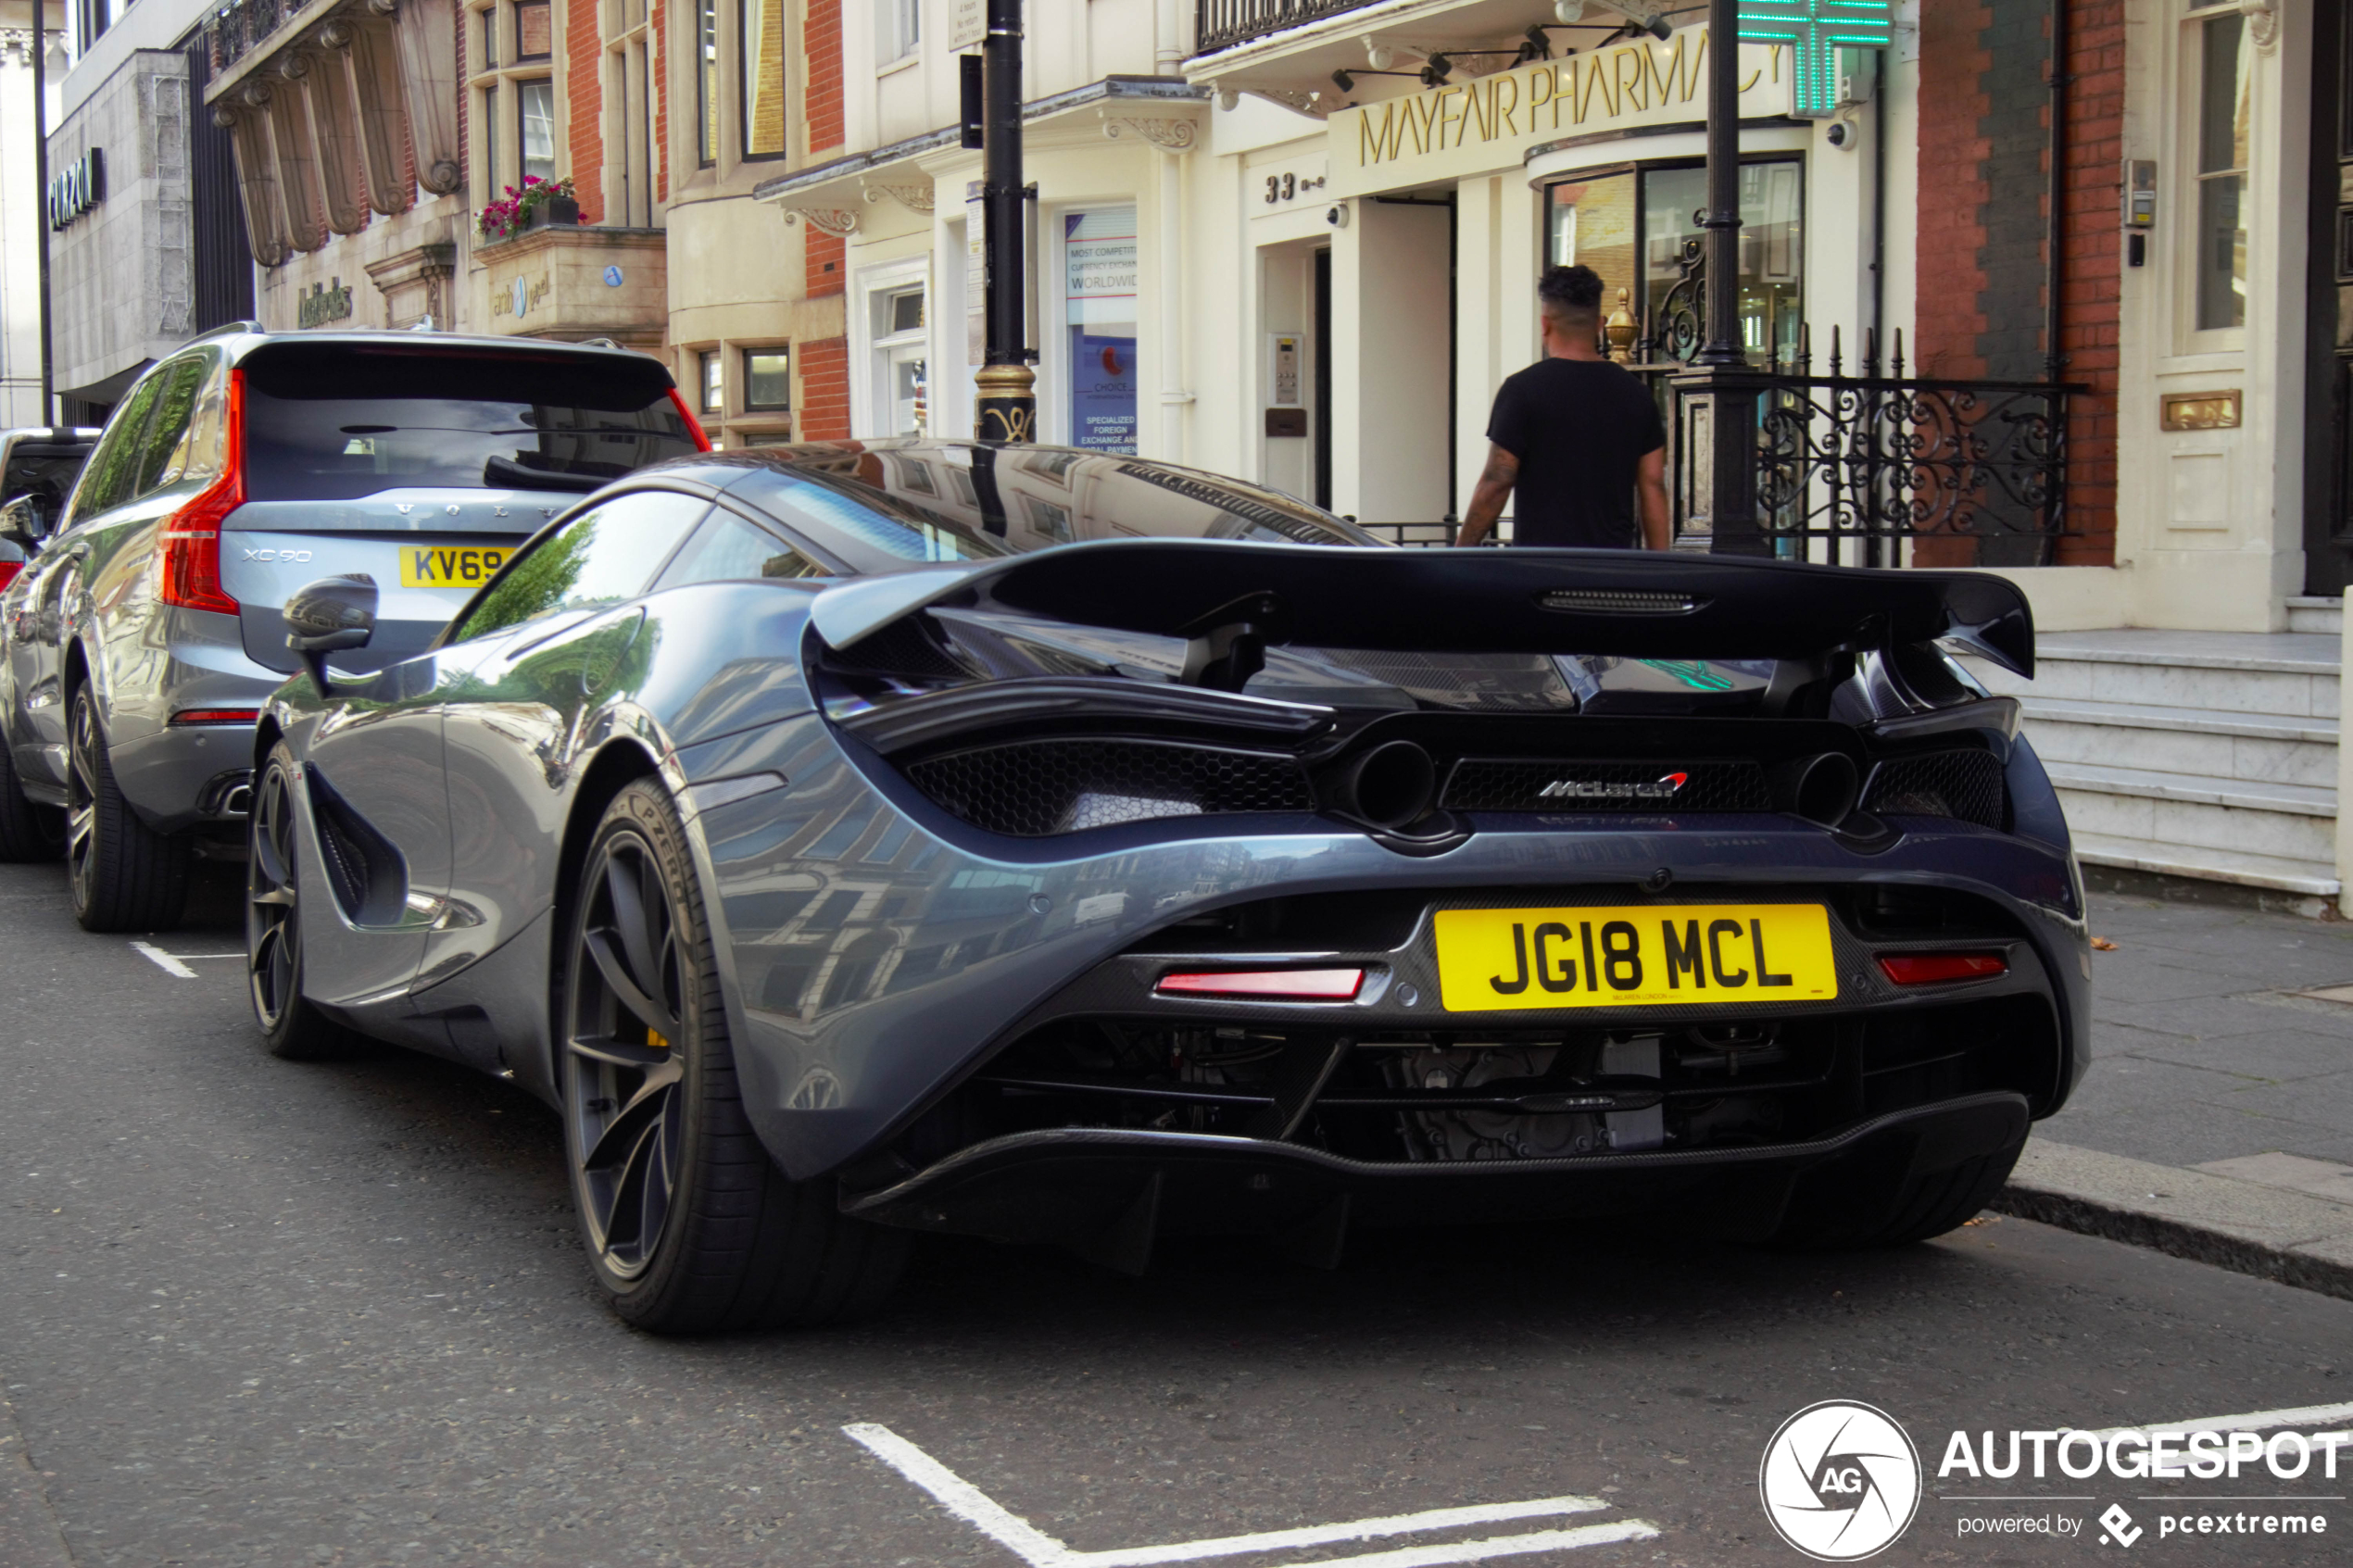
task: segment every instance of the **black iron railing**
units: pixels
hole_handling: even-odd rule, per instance
[[[1285,29],[1362,8],[1373,0],[1198,0],[1196,51],[1202,54],[1244,43]]]
[[[1883,373],[1869,336],[1856,373],[1847,374],[1834,332],[1828,375],[1811,374],[1810,353],[1769,374],[1759,421],[1757,501],[1764,531],[1784,554],[1849,565],[2036,566],[2053,564],[2057,540],[2070,532],[2067,498],[2069,399],[2079,389],[2054,383],[1934,378],[1907,375],[1900,331]]]
[[[282,24],[303,8],[303,0],[234,0],[218,6],[205,28],[208,42],[212,74],[221,75],[272,35]]]

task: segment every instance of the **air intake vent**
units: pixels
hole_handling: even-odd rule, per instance
[[[1680,591],[1592,588],[1547,590],[1539,596],[1539,604],[1545,609],[1563,612],[1638,615],[1669,615],[1692,613],[1711,602],[1707,597]]]
[[[1980,750],[1956,750],[1883,762],[1874,772],[1865,795],[1864,809],[1879,815],[1944,817],[1998,829],[2004,825],[2006,797],[2002,763],[1993,754]]]
[[[1013,836],[1040,837],[1134,822],[1197,815],[1312,810],[1313,797],[1299,762],[1290,757],[1173,744],[1091,738],[1040,740],[972,749],[919,762],[906,769],[910,781],[937,805],[979,828]]]

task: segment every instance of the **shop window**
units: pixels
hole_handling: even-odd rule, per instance
[[[875,17],[879,64],[887,65],[912,54],[920,44],[921,0],[877,0]]]
[[[879,289],[873,294],[874,373],[878,429],[885,435],[922,434],[926,418],[927,366],[927,338],[925,331],[925,289],[920,284]]]
[[[1137,208],[1128,205],[1063,214],[1062,228],[1066,335],[1069,444],[1079,448],[1132,455],[1137,452],[1139,383],[1137,307],[1139,267]]]
[[[517,43],[516,57],[521,62],[546,60],[552,56],[550,6],[547,0],[523,0],[514,6]]]
[[[724,363],[722,354],[716,349],[698,353],[698,383],[700,389],[699,412],[718,416],[724,412]]]
[[[2198,56],[2196,119],[2197,138],[2196,187],[2196,328],[2200,332],[2245,326],[2248,250],[2245,213],[2248,182],[2251,88],[2250,51],[2246,48],[2246,18],[2233,12],[2208,18],[2196,24]]]
[[[696,62],[697,157],[698,167],[712,167],[716,162],[719,133],[718,49],[718,0],[696,0]]]
[[[1703,301],[1697,289],[1680,289],[1686,243],[1705,240],[1698,220],[1706,201],[1705,168],[1680,163],[1618,170],[1548,188],[1548,261],[1591,266],[1604,279],[1604,314],[1616,308],[1617,291],[1624,290],[1655,360],[1689,358],[1704,333]],[[1757,360],[1790,361],[1797,351],[1803,322],[1804,167],[1793,159],[1744,162],[1739,180],[1743,225],[1739,238],[1738,318],[1743,346]]]
[[[784,0],[738,0],[743,156],[749,159],[776,157],[786,152],[785,92]]]
[[[522,173],[525,180],[553,181],[556,171],[553,81],[544,78],[520,82],[515,85],[519,115],[519,144]]]
[[[747,411],[783,411],[790,408],[789,351],[781,347],[743,350],[744,380],[744,407]]]

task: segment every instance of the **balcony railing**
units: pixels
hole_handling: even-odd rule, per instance
[[[270,38],[285,22],[304,8],[304,0],[236,0],[217,7],[206,28],[210,46],[212,72],[217,78]]]
[[[1293,27],[1363,8],[1372,0],[1197,0],[1197,50],[1203,54],[1239,44]]]

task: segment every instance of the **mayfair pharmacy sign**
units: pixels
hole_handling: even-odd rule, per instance
[[[1677,31],[1663,44],[1646,38],[1582,55],[1544,61],[1345,109],[1329,117],[1330,196],[1354,196],[1443,179],[1469,177],[1519,161],[1545,143],[1683,122],[1705,122],[1708,29],[1698,24]],[[1785,115],[1792,110],[1788,50],[1777,43],[1742,42],[1741,119]],[[1792,0],[1798,6],[1827,0]]]

